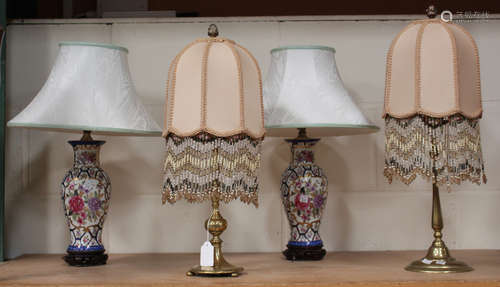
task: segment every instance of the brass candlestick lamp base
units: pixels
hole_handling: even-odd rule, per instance
[[[205,266],[196,266],[189,270],[185,275],[192,276],[229,276],[236,277],[243,271],[243,267],[240,267],[232,265],[225,260],[222,253],[221,245],[223,241],[219,237],[227,227],[227,222],[221,215],[219,211],[219,199],[213,195],[212,200],[212,213],[209,219],[205,223],[205,227],[213,237],[210,241],[214,248],[214,266],[207,267]]]
[[[406,270],[415,272],[436,273],[455,273],[472,271],[473,269],[465,263],[457,260],[450,256],[448,249],[442,239],[442,234],[441,232],[443,225],[438,187],[434,182],[433,187],[433,200],[432,223],[432,227],[434,231],[434,236],[435,238],[425,257],[419,260],[414,261],[405,268]]]

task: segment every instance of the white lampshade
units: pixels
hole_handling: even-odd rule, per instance
[[[314,137],[336,136],[369,133],[379,129],[370,123],[356,105],[344,87],[336,66],[334,48],[322,46],[288,46],[274,49],[271,52],[272,57],[270,69],[263,87],[265,124],[268,136],[296,137],[298,128],[307,128],[308,135]]]
[[[146,135],[157,136],[161,135],[161,129],[148,113],[137,95],[130,75],[127,57],[128,50],[123,47],[104,44],[69,42],[62,42],[60,46],[60,51],[47,81],[29,105],[15,117],[9,121],[7,125],[13,127],[23,127],[72,132],[79,132],[83,130],[91,131],[97,134],[136,135]]]

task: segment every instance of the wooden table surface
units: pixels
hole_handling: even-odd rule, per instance
[[[500,250],[461,250],[451,252],[456,258],[467,262],[476,269],[472,272],[457,274],[428,274],[408,272],[402,269],[408,262],[423,255],[424,251],[356,252],[330,252],[322,261],[308,262],[293,262],[285,260],[280,253],[256,253],[226,254],[226,259],[232,263],[245,267],[245,272],[238,278],[228,278],[187,277],[184,272],[199,261],[198,254],[111,254],[107,265],[94,267],[69,267],[62,259],[62,255],[28,255],[0,264],[0,286],[65,286],[69,285],[106,286],[233,286],[340,286],[344,287],[353,286],[361,287],[370,286],[437,286],[441,287],[456,286],[500,286]]]

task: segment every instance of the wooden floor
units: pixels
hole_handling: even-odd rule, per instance
[[[467,262],[476,269],[472,272],[459,274],[423,274],[404,271],[403,267],[410,261],[423,255],[424,251],[360,252],[329,252],[323,261],[311,262],[292,262],[285,260],[281,254],[271,253],[226,254],[226,259],[232,263],[245,267],[245,272],[238,278],[225,278],[187,277],[184,272],[199,261],[198,254],[111,254],[107,265],[83,268],[67,266],[60,255],[28,255],[0,264],[0,286],[64,286],[68,285],[107,286],[127,285],[132,286],[266,286],[355,286],[359,287],[374,286],[433,286],[437,287],[460,286],[500,286],[500,250],[479,250],[471,251],[463,250],[452,252],[456,258]]]

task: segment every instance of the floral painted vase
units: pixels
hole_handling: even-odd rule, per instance
[[[285,210],[290,226],[291,235],[286,250],[282,252],[288,260],[321,260],[327,252],[322,248],[323,244],[319,233],[319,229],[323,210],[326,203],[327,195],[327,179],[321,168],[314,164],[314,154],[311,147],[319,141],[319,139],[290,139],[285,141],[292,143],[292,161],[290,165],[282,175],[281,180],[281,191],[282,199]]]
[[[106,142],[103,141],[69,141],[74,150],[74,163],[72,168],[68,172],[64,178],[62,184],[62,197],[66,217],[70,232],[70,238],[71,242],[67,249],[67,254],[64,259],[68,264],[76,266],[88,266],[105,264],[107,259],[102,241],[102,232],[105,218],[107,214],[109,205],[111,189],[111,185],[109,177],[99,165],[99,154],[100,146]]]

